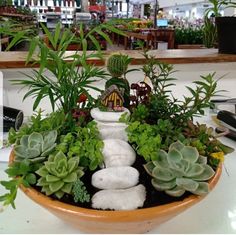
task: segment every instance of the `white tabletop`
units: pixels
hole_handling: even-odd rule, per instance
[[[179,233],[183,234],[194,233],[203,233],[207,234],[214,233],[236,233],[236,151],[234,153],[226,156],[222,175],[218,183],[212,192],[211,192],[199,203],[167,222],[157,228],[149,233]],[[71,227],[51,214],[46,210],[42,208],[28,198],[21,192],[19,190],[16,201],[16,211],[9,206],[4,212],[0,213],[0,233],[52,233],[56,234],[65,233],[81,233],[80,231]],[[0,163],[0,179],[4,181],[7,177],[4,171],[7,167],[7,163]],[[236,147],[236,142],[226,138],[221,138],[222,142],[232,147]],[[0,195],[3,194],[3,188],[0,186]],[[0,156],[3,154],[1,149],[0,151]],[[208,123],[212,124],[208,119]],[[7,150],[4,154],[8,154]]]

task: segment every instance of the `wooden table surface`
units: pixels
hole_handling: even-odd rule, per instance
[[[236,62],[236,54],[219,54],[217,49],[172,49],[170,50],[165,50],[161,51],[155,50],[148,51],[158,60],[169,63],[174,64],[202,63],[207,63],[230,62]],[[27,52],[23,52],[17,51],[19,52],[0,52],[0,69],[13,68],[39,67],[37,65],[31,66],[33,64],[25,65],[26,58],[27,56]],[[117,53],[128,54],[132,59],[131,65],[136,65],[145,64],[145,59],[142,54],[142,51],[134,50],[121,50]],[[105,62],[109,55],[114,53],[114,51],[104,51],[104,61],[98,58],[90,59],[89,62],[97,65],[104,66]],[[69,55],[75,53],[72,51],[68,51],[66,55]]]

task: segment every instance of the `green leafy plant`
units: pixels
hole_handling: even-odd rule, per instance
[[[130,121],[132,122],[135,121],[144,122],[144,121],[148,116],[149,114],[148,113],[149,109],[145,106],[147,105],[141,104],[140,104],[135,108],[134,108],[132,113]]]
[[[193,84],[195,84],[195,88],[187,87],[191,94],[189,97],[185,96],[183,101],[180,101],[173,96],[170,87],[176,85],[172,82],[177,79],[171,77],[173,71],[173,66],[157,61],[156,61],[154,57],[147,54],[147,51],[144,51],[144,55],[147,60],[146,66],[145,64],[142,69],[144,73],[151,81],[153,86],[153,90],[150,96],[150,103],[146,105],[149,109],[149,115],[146,120],[148,122],[154,124],[156,123],[158,119],[170,119],[174,126],[178,128],[185,126],[188,120],[190,120],[195,116],[204,115],[204,110],[212,105],[210,101],[211,97],[217,95],[220,91],[216,91],[217,81],[220,79],[216,80],[214,79],[215,73],[209,74],[205,76],[201,76],[202,79],[198,81],[194,81]]]
[[[72,194],[73,185],[84,173],[81,167],[79,167],[79,157],[68,158],[68,157],[60,151],[55,154],[50,155],[47,161],[45,161],[43,166],[35,172],[40,176],[41,176],[36,185],[42,187],[41,191],[45,193],[46,195],[50,195],[54,194],[58,198],[62,198],[64,194]]]
[[[99,51],[102,49],[101,45],[101,41],[105,40],[108,44],[112,45],[112,42],[109,36],[110,31],[120,35],[125,35],[122,31],[112,25],[108,23],[102,23],[96,24],[98,23],[92,24],[94,23],[85,26],[84,24],[80,23],[79,25],[75,24],[72,26],[72,30],[75,34],[76,38],[74,42],[82,46],[80,48],[84,48],[84,42],[86,39],[86,49],[90,49],[92,48]],[[88,26],[89,28],[85,27]]]
[[[95,122],[90,122],[86,127],[82,127],[78,126],[73,133],[68,133],[64,136],[61,136],[60,143],[57,145],[56,150],[61,151],[66,154],[67,153],[69,157],[79,157],[80,159],[80,165],[91,170],[95,170],[102,162],[103,160],[102,149],[104,144],[100,138],[98,129]]]
[[[203,35],[203,41],[204,45],[208,48],[211,48],[215,46],[217,42],[217,29],[215,23],[210,19],[206,16],[204,18]]]
[[[203,32],[202,28],[196,28],[190,27],[186,28],[182,27],[183,28],[176,28],[175,31],[175,44],[203,44]]]
[[[93,89],[97,91],[101,91],[97,87],[91,84],[95,81],[95,77],[103,79],[107,76],[106,72],[102,69],[94,66],[88,63],[87,60],[96,57],[100,57],[102,54],[95,52],[87,55],[87,44],[88,37],[96,45],[100,45],[91,34],[95,32],[103,36],[106,40],[110,40],[108,36],[101,30],[103,29],[119,31],[110,26],[100,25],[94,28],[88,33],[85,36],[82,25],[80,28],[80,33],[78,38],[68,29],[62,29],[61,25],[57,24],[55,32],[51,32],[43,25],[41,25],[45,34],[49,41],[52,47],[48,47],[42,38],[38,37],[28,39],[24,31],[15,35],[12,44],[22,40],[30,41],[30,46],[27,59],[27,63],[39,64],[40,66],[39,70],[33,70],[33,75],[27,75],[28,79],[18,80],[14,80],[13,83],[19,85],[29,88],[29,91],[25,94],[24,99],[31,96],[35,97],[33,108],[35,110],[44,97],[48,97],[51,104],[52,109],[54,112],[56,106],[63,109],[66,116],[68,126],[72,130],[74,126],[74,123],[71,110],[77,107],[77,100],[80,95],[86,94],[89,100],[94,99],[88,94],[88,89]],[[81,44],[82,50],[81,52],[77,51],[72,55],[67,56],[66,51],[71,42],[77,42]],[[48,76],[44,73],[47,70],[51,74]]]
[[[185,141],[185,138],[180,129],[176,128],[169,119],[163,120],[159,119],[156,124],[152,124],[142,123],[139,121],[134,121],[131,116],[130,122],[127,120],[128,127],[125,129],[128,135],[128,139],[131,144],[133,144],[134,149],[136,150],[139,155],[143,156],[146,161],[153,161],[159,157],[158,153],[160,149],[168,150],[169,145],[174,142],[178,140]]]
[[[145,166],[146,171],[153,177],[152,182],[153,187],[157,190],[162,191],[172,196],[178,197],[183,195],[187,191],[197,195],[203,195],[209,192],[209,189],[207,181],[213,176],[215,172],[210,166],[206,164],[207,160],[206,157],[200,156],[196,148],[184,145],[180,142],[175,142],[170,145],[168,153],[160,149],[159,157],[156,161],[148,162]]]
[[[44,161],[47,156],[55,149],[56,144],[55,142],[57,138],[57,132],[54,130],[48,132],[43,135],[39,133],[35,132],[29,135],[25,135],[21,137],[20,142],[20,144],[15,146],[14,149],[15,157],[15,161],[21,161],[25,159],[29,160],[31,162],[40,162]]]
[[[33,76],[29,75],[28,79],[18,80],[14,80],[13,83],[29,88],[29,91],[25,94],[24,99],[30,96],[34,96],[35,100],[33,106],[34,111],[45,96],[48,97],[50,101],[53,112],[56,106],[64,110],[69,128],[73,128],[73,119],[71,110],[77,106],[77,99],[81,94],[85,94],[89,97],[91,97],[86,89],[94,89],[100,92],[100,90],[91,84],[95,81],[93,77],[102,78],[106,78],[106,73],[101,68],[95,67],[87,63],[87,59],[99,56],[98,53],[88,55],[86,54],[87,48],[87,42],[82,33],[81,34],[83,49],[82,53],[77,52],[73,55],[67,56],[66,53],[67,48],[70,43],[75,40],[75,36],[67,28],[61,33],[62,27],[58,24],[54,33],[49,32],[45,26],[42,26],[53,48],[49,48],[40,37],[36,37],[32,39],[28,55],[27,62],[31,60],[40,65],[39,70],[33,70]],[[45,69],[51,73],[51,77],[44,74]],[[39,51],[37,55],[35,53]]]
[[[161,136],[157,133],[155,125],[151,125],[147,124],[146,123],[142,124],[138,121],[137,121],[130,123],[126,130],[128,134],[128,138],[130,143],[133,144],[135,149],[139,155],[143,156],[146,161],[155,160],[158,158],[158,152],[161,146]]]

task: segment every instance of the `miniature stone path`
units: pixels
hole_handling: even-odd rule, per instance
[[[106,112],[100,111],[97,107],[90,112],[96,122],[102,139],[104,143],[103,153],[104,159],[104,164],[101,169],[95,172],[92,176],[92,185],[101,190],[94,194],[92,198],[92,207],[98,209],[127,210],[133,210],[143,206],[146,196],[146,188],[141,184],[137,185],[139,181],[139,172],[132,166],[136,159],[136,154],[132,147],[127,142],[128,138],[125,129],[127,125],[119,122],[120,116],[125,112],[129,114],[128,108],[121,112]]]

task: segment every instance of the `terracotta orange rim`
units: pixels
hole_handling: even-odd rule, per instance
[[[154,207],[125,211],[106,211],[102,210],[90,209],[79,207],[64,203],[57,200],[51,198],[32,188],[27,188],[22,185],[20,187],[23,192],[30,198],[37,203],[45,207],[46,208],[64,212],[68,211],[81,217],[81,218],[95,220],[101,219],[101,220],[105,221],[106,219],[110,221],[115,220],[119,218],[119,222],[129,220],[133,221],[133,218],[128,219],[132,214],[135,218],[135,221],[140,220],[151,218],[155,215],[155,216],[160,215],[167,215],[173,211],[183,208],[189,207],[203,199],[206,196],[200,196],[192,195],[186,198],[182,201],[173,202],[167,204]],[[218,168],[214,176],[209,182],[210,190],[212,190],[218,182],[222,172],[222,163]],[[14,158],[14,153],[12,150],[9,161],[11,163]]]

